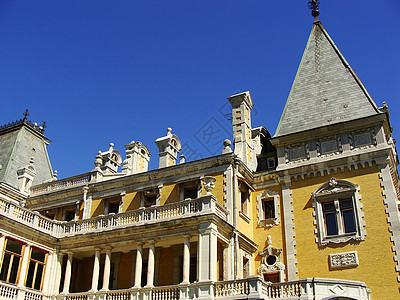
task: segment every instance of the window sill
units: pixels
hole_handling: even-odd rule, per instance
[[[321,245],[327,245],[331,243],[333,244],[346,243],[350,241],[359,241],[366,240],[357,233],[347,233],[349,234],[336,235],[332,236],[328,236],[322,237]]]
[[[250,223],[250,219],[247,215],[242,212],[239,212],[239,216],[243,219],[248,223]]]
[[[279,218],[271,218],[269,219],[259,220],[258,225],[260,227],[265,227],[269,228],[271,227],[279,224]]]

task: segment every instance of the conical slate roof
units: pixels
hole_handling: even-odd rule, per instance
[[[305,50],[276,132],[275,137],[296,133],[315,128],[352,120],[378,114],[379,110],[362,84],[319,21],[315,21]]]

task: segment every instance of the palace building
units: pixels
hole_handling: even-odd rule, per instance
[[[86,173],[59,180],[52,169],[46,148],[51,142],[44,134],[44,127],[23,119],[0,127],[0,299],[37,300],[57,300],[240,299],[391,299],[399,297],[400,265],[400,237],[398,160],[386,103],[378,107],[317,18],[317,11],[314,7],[315,20],[295,79],[275,134],[271,136],[265,127],[253,128],[251,120],[252,101],[249,91],[228,97],[232,110],[233,141],[225,140],[220,155],[194,161],[185,161],[185,157],[179,154],[182,148],[180,140],[169,127],[165,135],[155,140],[159,153],[159,168],[147,170],[151,155],[147,147],[140,142],[133,141],[125,146],[125,153],[119,153],[111,142],[109,148],[94,154],[94,168]]]

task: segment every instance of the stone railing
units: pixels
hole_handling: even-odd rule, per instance
[[[32,290],[25,288],[21,288],[1,282],[0,283],[0,299],[5,300],[9,299],[24,300],[49,300],[52,298],[42,295],[42,293],[41,292]]]
[[[0,198],[0,214],[20,223],[24,224],[37,230],[51,235],[57,237],[62,233],[64,229],[63,227],[65,222],[63,222],[52,220],[43,216],[38,213],[22,207],[12,202]]]
[[[249,283],[247,279],[243,279],[243,280],[230,281],[226,282],[216,282],[215,285],[215,295],[217,298],[220,297],[224,297],[242,295],[247,295],[249,292]]]
[[[81,220],[66,222],[52,220],[28,209],[21,207],[14,203],[6,200],[0,199],[0,214],[37,230],[51,235],[58,238],[74,235],[111,230],[121,228],[144,225],[151,222],[159,222],[188,217],[195,215],[214,213],[226,221],[228,212],[219,204],[214,196],[210,195],[206,195],[196,199],[190,199],[180,202],[165,205],[139,209],[122,213],[112,214]]]
[[[0,282],[0,299],[5,300],[11,299],[24,300],[144,300],[186,300],[198,298],[214,300],[225,299],[263,299],[268,300],[283,299],[287,300],[312,299],[318,300],[331,298],[337,295],[337,290],[340,290],[340,295],[349,299],[370,300],[369,290],[363,282],[336,279],[318,278],[308,278],[297,281],[272,284],[269,282],[265,282],[260,276],[252,276],[246,279],[216,282],[200,282],[189,284],[183,284],[171,286],[154,287],[134,288],[123,290],[104,291],[63,294],[51,296],[40,295],[41,293],[27,289],[23,289]]]
[[[142,225],[151,222],[165,221],[185,217],[189,217],[195,214],[202,214],[215,213],[223,219],[227,220],[227,212],[217,201],[214,196],[207,195],[196,199],[191,199],[180,202],[159,206],[154,206],[116,214],[111,214],[104,216],[100,216],[88,219],[71,221],[62,225],[63,228],[62,235],[67,236],[115,229]]]
[[[279,299],[284,298],[299,297],[302,295],[302,291],[300,282],[298,281],[294,281],[296,282],[288,282],[273,284],[268,285],[264,285],[264,289],[265,288],[267,293],[271,299]]]
[[[31,196],[34,196],[40,194],[59,190],[66,189],[71,187],[84,185],[89,182],[90,178],[90,174],[89,173],[85,173],[78,176],[71,177],[42,184],[34,186],[31,189]]]

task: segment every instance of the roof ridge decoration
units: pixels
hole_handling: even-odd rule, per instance
[[[8,123],[0,126],[0,131],[22,124],[26,124],[38,132],[42,134],[44,134],[44,131],[47,126],[45,120],[42,125],[38,125],[36,122],[29,121],[27,117],[31,114],[28,113],[28,109],[26,109],[26,110],[23,114],[24,118],[11,122]]]
[[[364,86],[337,47],[322,25],[320,21],[316,20],[312,29],[283,112],[274,137],[282,136],[329,125],[357,119],[381,113]]]

